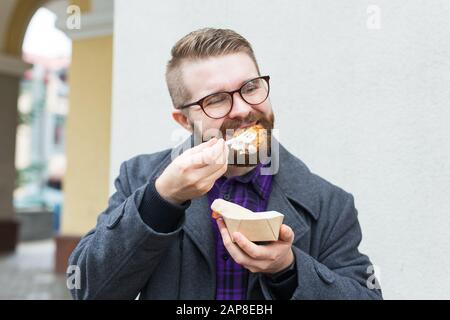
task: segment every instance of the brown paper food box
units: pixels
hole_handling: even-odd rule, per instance
[[[221,199],[217,199],[210,205],[213,212],[213,217],[217,219],[220,215],[222,217],[229,232],[231,238],[234,243],[233,234],[235,232],[240,232],[248,239],[253,242],[268,241],[274,241],[278,240],[279,232],[284,216],[284,215],[276,211],[254,212],[234,203]]]

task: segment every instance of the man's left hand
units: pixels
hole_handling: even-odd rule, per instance
[[[239,232],[235,232],[233,236],[235,243],[232,242],[230,235],[222,218],[218,218],[217,222],[222,238],[225,247],[235,262],[241,265],[250,271],[254,273],[258,272],[270,274],[276,273],[285,269],[293,263],[294,259],[294,255],[291,248],[294,237],[294,233],[290,227],[283,224],[280,229],[279,236],[279,240],[272,242],[267,245],[257,245],[249,240]]]

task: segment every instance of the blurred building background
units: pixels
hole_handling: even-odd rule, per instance
[[[171,103],[164,80],[165,67],[173,44],[186,33],[205,26],[232,28],[249,39],[255,50],[262,72],[271,75],[271,98],[282,143],[309,166],[311,170],[354,195],[363,232],[362,250],[376,264],[385,299],[418,299],[449,298],[448,256],[450,220],[450,110],[450,41],[450,2],[445,0],[411,0],[335,1],[171,0],[157,3],[144,0],[0,0],[0,252],[0,292],[0,298],[67,298],[63,276],[68,256],[82,235],[95,226],[97,217],[105,208],[121,163],[136,154],[153,152],[175,145],[185,134],[170,118]],[[42,6],[55,15],[56,26],[70,41],[70,59],[24,54],[24,39],[32,17]],[[77,15],[71,4],[80,9],[80,29],[75,28]],[[16,278],[13,271],[22,270]]]
[[[14,207],[20,222],[19,240],[36,240],[50,237],[59,231],[60,223],[60,214],[63,202],[62,185],[66,167],[65,146],[65,127],[68,110],[68,94],[67,73],[70,61],[68,57],[45,57],[24,53],[23,59],[33,67],[26,71],[20,85],[18,105],[18,123],[16,139],[16,182],[14,194]],[[39,19],[38,13],[34,16]]]
[[[0,0],[0,147],[0,299],[70,299],[65,282],[65,274],[68,256],[82,235],[91,227],[96,212],[100,212],[108,196],[109,148],[112,68],[113,0],[81,0],[77,1],[53,0]],[[86,221],[86,216],[93,217]]]

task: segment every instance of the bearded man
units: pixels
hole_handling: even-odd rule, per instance
[[[116,191],[111,197],[105,211],[100,214],[96,227],[83,237],[68,262],[80,269],[80,286],[71,290],[75,299],[161,299],[216,299],[221,300],[268,299],[381,299],[381,290],[373,282],[372,265],[368,257],[357,250],[362,236],[352,195],[311,172],[302,161],[287,151],[274,136],[274,118],[270,97],[270,76],[261,74],[253,49],[246,39],[232,30],[205,28],[190,33],[178,41],[172,49],[166,73],[166,81],[173,104],[172,117],[179,125],[191,132],[191,137],[178,147],[146,155],[139,155],[123,163],[115,183]],[[275,210],[285,215],[277,241],[254,243],[238,232],[231,236],[223,220],[212,218],[210,206],[218,198],[238,204],[255,212]],[[258,131],[256,144],[239,149],[225,142],[233,137],[233,131],[244,132],[250,128]]]

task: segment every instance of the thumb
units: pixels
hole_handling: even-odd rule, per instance
[[[194,153],[198,153],[202,151],[207,148],[211,147],[212,146],[217,142],[220,140],[215,137],[214,137],[210,139],[209,140],[191,148],[193,154]]]
[[[292,229],[288,226],[284,224],[282,224],[280,228],[279,239],[280,240],[286,242],[292,243],[294,239],[294,233]]]

